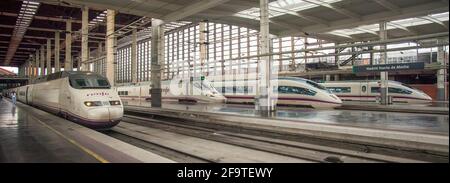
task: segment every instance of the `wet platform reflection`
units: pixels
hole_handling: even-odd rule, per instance
[[[32,115],[27,111],[19,106],[16,106],[4,99],[0,101],[0,162],[23,162],[42,163],[65,162],[99,162],[77,147],[73,145],[50,130],[39,122],[37,117]]]
[[[273,118],[280,119],[287,119],[293,121],[301,121],[317,123],[322,123],[352,126],[372,128],[419,132],[428,133],[433,133],[448,134],[449,132],[448,115],[419,114],[415,113],[378,112],[370,111],[332,110],[334,109],[320,110],[296,107],[285,107],[279,107]],[[163,108],[172,109],[210,112],[249,116],[260,116],[256,113],[253,105],[227,104],[181,104],[177,102],[163,102]],[[124,105],[130,105],[147,107],[151,107],[151,102],[134,100],[124,100]]]

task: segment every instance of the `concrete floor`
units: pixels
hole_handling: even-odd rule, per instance
[[[0,101],[0,162],[17,163],[66,163],[75,162],[79,163],[98,162],[95,158],[91,156],[79,148],[57,134],[39,122],[38,117],[31,115],[24,109],[18,106],[15,106],[10,102],[4,99]]]
[[[294,107],[279,107],[274,118],[287,119],[293,121],[303,121],[315,123],[324,123],[331,124],[352,126],[372,128],[397,130],[430,133],[449,134],[449,115],[443,115],[423,114],[407,113],[385,112],[365,111],[337,110],[330,109],[326,110],[322,110]],[[252,116],[256,115],[253,105],[227,104],[180,104],[177,102],[163,102],[163,108],[182,110],[203,111],[219,113],[225,113],[239,115]],[[124,105],[132,105],[148,107],[151,106],[150,102],[134,100],[123,100]]]

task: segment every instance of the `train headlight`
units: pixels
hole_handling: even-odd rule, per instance
[[[121,105],[120,101],[110,101],[110,105]]]
[[[102,106],[102,103],[99,101],[87,101],[83,103],[88,107],[98,106]]]

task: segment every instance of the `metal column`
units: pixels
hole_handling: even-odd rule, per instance
[[[71,20],[67,20],[66,23],[66,30],[65,47],[65,65],[64,70],[67,71],[71,71],[73,66],[71,53],[72,35],[71,36],[72,28],[72,24]]]
[[[47,70],[46,68],[47,72],[46,75],[48,75],[52,73],[51,55],[51,39],[47,39],[46,56],[46,66]]]
[[[40,53],[39,49],[37,49],[35,57],[35,65],[34,74],[35,78],[39,76],[40,60]]]
[[[162,93],[161,86],[161,64],[164,60],[164,34],[163,21],[158,19],[152,19],[152,29],[151,52],[151,107],[161,107],[161,91]]]
[[[440,101],[448,101],[446,96],[447,92],[446,89],[447,89],[445,85],[447,81],[446,80],[446,70],[445,68],[446,64],[445,55],[444,46],[439,46],[438,48],[437,57],[437,61],[440,66],[444,68],[442,68],[437,70],[437,100]],[[444,40],[440,39],[438,41],[439,44],[443,44]]]
[[[272,95],[273,91],[271,85],[271,70],[272,66],[270,56],[264,56],[259,59],[258,65],[258,84],[259,92],[258,94],[257,109],[262,116],[267,116],[271,114],[275,110],[275,106],[272,100]],[[270,54],[269,21],[269,11],[268,0],[260,0],[260,37],[259,41],[260,49],[260,54]]]
[[[88,62],[88,36],[89,32],[88,25],[89,14],[89,10],[87,6],[83,6],[82,9],[82,19],[81,38],[81,70],[83,71],[87,71],[89,70],[87,62]]]
[[[380,85],[381,103],[383,105],[388,105],[388,72],[381,72],[380,75]],[[387,40],[387,29],[386,31],[387,23],[385,22],[383,22],[379,24],[380,31],[379,29],[379,36],[381,41]],[[380,52],[380,63],[378,64],[387,64],[387,54],[385,51],[381,51],[383,52]],[[381,50],[386,50],[386,44],[382,44],[380,47]]]
[[[131,82],[133,83],[137,83],[137,30],[135,29],[133,29],[132,33],[132,37],[131,54]]]
[[[199,32],[200,50],[199,48],[200,54],[199,52],[200,60],[200,75],[205,75],[204,70],[204,66],[206,58],[206,22],[200,22],[199,25]]]
[[[106,38],[106,76],[110,82],[111,86],[115,86],[115,82],[114,63],[114,52],[115,47],[114,49],[115,42],[114,44],[115,38],[114,32],[115,30],[115,10],[112,10],[108,9],[107,12],[107,20],[106,25],[107,23]]]
[[[60,63],[60,32],[58,31],[56,32],[55,33],[55,49],[54,51],[55,72],[60,72],[61,68]]]
[[[45,50],[44,45],[41,45],[40,50],[40,56],[41,74],[39,75],[44,76],[45,74]]]

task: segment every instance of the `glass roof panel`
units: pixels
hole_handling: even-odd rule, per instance
[[[429,24],[434,23],[422,17],[414,17],[416,18],[411,18],[396,20],[388,22],[387,26],[387,30],[395,29],[400,28],[405,28],[409,27],[414,26]],[[350,37],[351,35],[358,34],[367,33],[366,31],[362,31],[364,30],[376,32],[379,30],[379,24],[372,24],[368,25],[365,25],[350,29],[344,29],[334,30],[326,33],[345,37]],[[444,12],[446,13],[432,14],[428,16],[432,18],[433,18],[442,22],[443,21],[449,21],[449,12]]]
[[[321,4],[326,5],[337,2],[342,1],[340,0],[275,0],[277,1],[270,2],[269,5],[269,18],[271,18],[287,14],[293,14],[297,12],[317,7],[321,5]],[[251,19],[259,20],[260,14],[260,8],[254,7],[253,8],[247,9],[239,12],[234,15],[236,16]]]

